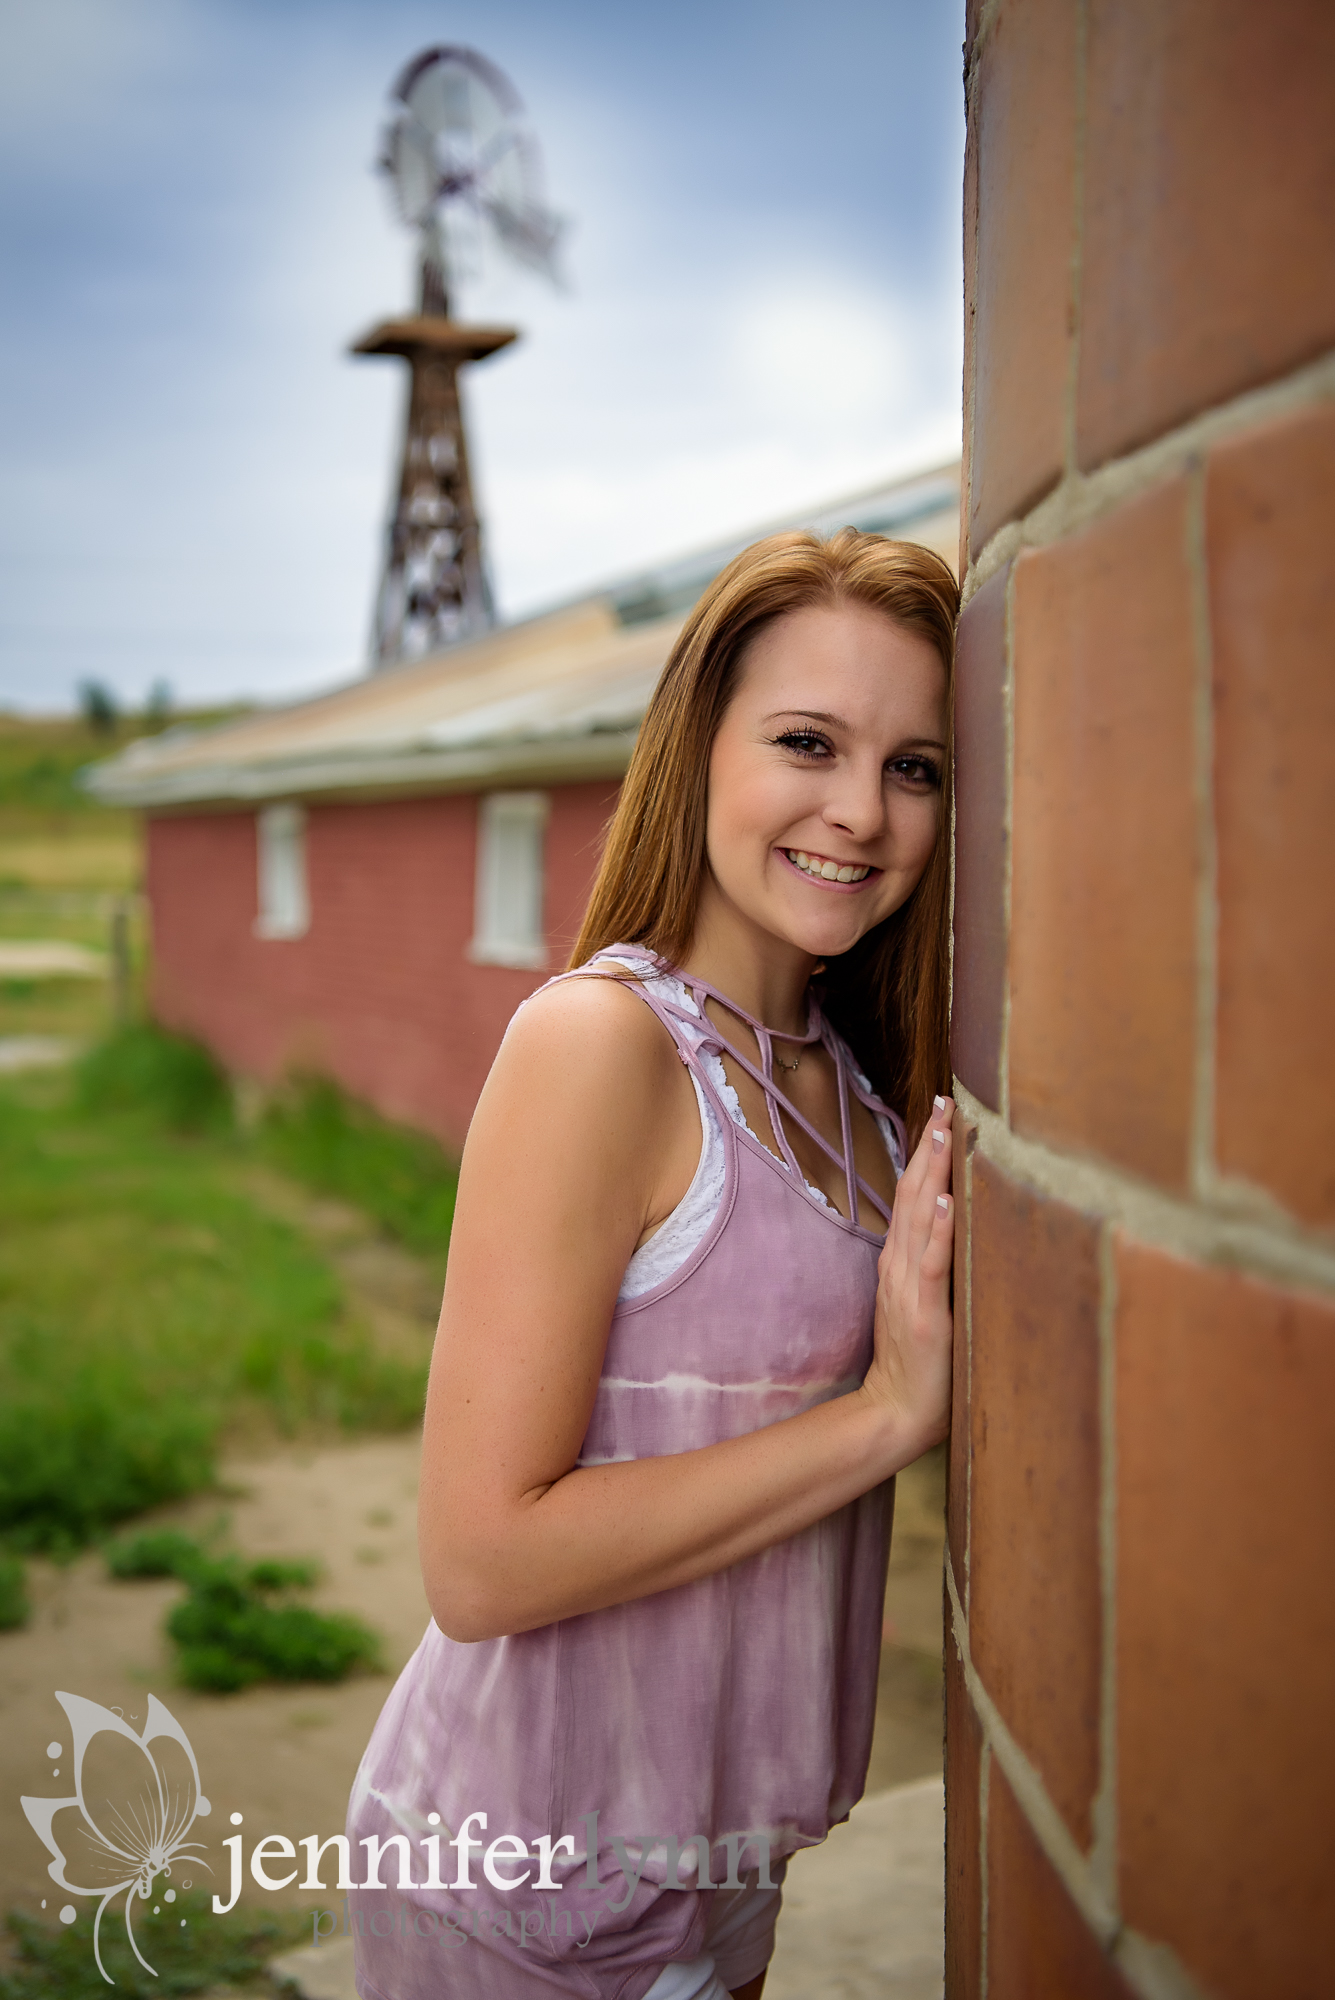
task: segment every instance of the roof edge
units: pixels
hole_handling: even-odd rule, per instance
[[[174,771],[133,773],[95,766],[86,779],[87,788],[105,804],[159,810],[176,806],[258,803],[279,799],[360,796],[380,792],[465,792],[496,788],[509,783],[576,782],[584,779],[623,777],[638,733],[638,723],[566,737],[543,737],[449,749],[281,759],[262,765],[220,763]]]

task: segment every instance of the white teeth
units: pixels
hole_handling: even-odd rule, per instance
[[[870,871],[867,866],[840,865],[832,861],[823,861],[801,850],[785,850],[789,859],[798,867],[815,878],[843,883],[858,882],[866,878]]]

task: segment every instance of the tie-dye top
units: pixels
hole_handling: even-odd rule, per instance
[[[664,1964],[698,1952],[708,1913],[708,1891],[697,1889],[701,1835],[716,1885],[757,1864],[762,1834],[776,1858],[821,1841],[862,1794],[871,1743],[894,1482],[890,1480],[795,1536],[699,1581],[522,1633],[472,1644],[451,1641],[433,1623],[390,1694],[359,1768],[348,1815],[354,1855],[367,1835],[408,1834],[420,1885],[429,1835],[441,1835],[440,1880],[453,1880],[456,1849],[446,1845],[470,1813],[486,1812],[484,1841],[513,1832],[534,1856],[529,1884],[502,1896],[486,1886],[474,1851],[475,1890],[415,1886],[407,1893],[417,1912],[469,1933],[468,1948],[452,1951],[442,1985],[442,1951],[410,1923],[358,1946],[360,1986],[373,2000],[424,2000],[439,1993],[496,2000],[574,1992],[598,2000],[640,2000]],[[717,1116],[726,1152],[724,1197],[701,1240],[669,1278],[616,1306],[580,1466],[688,1451],[744,1434],[856,1389],[869,1367],[880,1236],[841,1215],[806,1185],[783,1127],[796,1119],[831,1158],[840,1157],[785,1099],[772,1121],[781,1159],[727,1113],[699,1051],[726,1052],[775,1097],[771,1034],[755,1022],[763,1062],[751,1066],[702,1019],[711,988],[681,972],[696,1001],[689,1016],[633,978],[627,982],[657,1014]],[[837,1067],[850,1213],[859,1189],[885,1212],[853,1164],[849,1095],[903,1127],[863,1084],[843,1044],[813,1003],[805,1042],[823,1041]],[[536,1897],[538,1837],[572,1841],[550,1864],[557,1893]],[[653,973],[675,970],[634,947],[615,948]],[[353,1902],[368,1911],[394,1902],[384,1890],[361,1890]],[[683,1850],[678,1885],[668,1886],[669,1840]],[[509,1928],[478,1926],[478,1906],[496,1908]],[[521,1917],[550,1905],[551,1925]]]

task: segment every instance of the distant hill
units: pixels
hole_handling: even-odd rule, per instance
[[[218,722],[243,711],[239,705],[177,713],[165,719],[122,714],[100,730],[81,715],[34,717],[0,712],[0,822],[11,834],[24,829],[54,831],[71,815],[109,817],[109,809],[96,801],[78,783],[78,772],[90,763],[109,756],[145,735],[160,734],[165,727]]]

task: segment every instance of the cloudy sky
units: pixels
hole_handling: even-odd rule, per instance
[[[948,456],[959,447],[962,5],[952,0],[677,0],[669,7],[579,0],[0,0],[0,706],[56,710],[91,676],[137,703],[160,677],[184,700],[296,692],[348,676],[363,660],[401,409],[400,363],[348,359],[348,340],[411,301],[412,249],[372,168],[391,81],[411,54],[436,41],[471,43],[511,73],[541,139],[551,202],[569,219],[564,292],[495,264],[463,289],[464,315],[518,323],[524,342],[471,374],[468,412],[492,569],[503,613],[515,616],[606,578]]]

